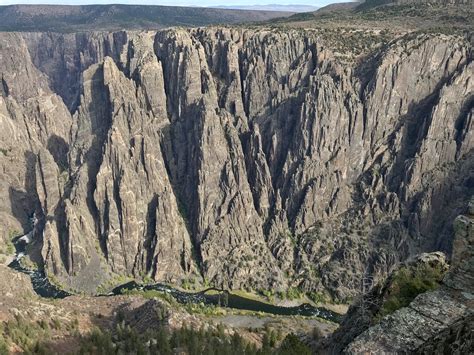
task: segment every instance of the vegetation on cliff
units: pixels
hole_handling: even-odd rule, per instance
[[[419,294],[438,288],[447,270],[438,265],[432,266],[428,264],[422,264],[412,268],[404,266],[395,273],[387,290],[385,298],[377,316],[380,318],[392,313],[401,308],[408,306]]]

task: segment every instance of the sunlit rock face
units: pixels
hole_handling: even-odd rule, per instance
[[[342,64],[312,32],[206,28],[139,32],[61,34],[39,33],[0,33],[0,211],[2,232],[29,230],[29,219],[34,212],[43,220],[41,261],[47,272],[76,290],[94,292],[99,285],[118,280],[120,275],[177,283],[185,279],[224,287],[284,290],[291,286],[314,292],[327,292],[339,301],[355,296],[364,280],[374,282],[385,277],[396,263],[420,252],[437,250],[452,251],[453,221],[474,189],[473,170],[473,63],[469,45],[462,37],[421,34],[395,40],[363,63]]]

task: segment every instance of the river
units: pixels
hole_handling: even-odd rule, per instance
[[[316,307],[308,303],[305,303],[296,307],[286,307],[274,305],[238,295],[225,290],[219,290],[215,288],[209,289],[199,292],[188,292],[180,290],[168,285],[160,283],[150,284],[140,284],[134,281],[132,281],[114,288],[109,294],[98,295],[95,297],[104,297],[122,294],[132,290],[145,291],[153,290],[169,294],[179,303],[184,304],[190,303],[212,305],[234,309],[268,313],[269,314],[290,316],[293,315],[322,318],[334,322],[340,322],[342,315],[321,307]],[[19,272],[29,275],[35,292],[41,297],[58,299],[65,298],[72,295],[72,294],[51,283],[43,271],[27,269],[21,265],[20,259],[26,255],[26,242],[20,238],[16,238],[14,242],[16,250],[16,257],[14,261],[9,264],[9,267]],[[208,290],[218,291],[209,295]]]

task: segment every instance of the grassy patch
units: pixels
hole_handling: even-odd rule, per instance
[[[12,242],[10,240],[8,243],[7,241],[6,250],[6,254],[11,255],[13,255],[15,252],[15,248]]]
[[[221,293],[221,292],[215,289],[207,289],[209,290],[205,290],[204,294],[209,295],[217,295]]]
[[[189,303],[183,306],[185,307],[186,311],[192,314],[198,314],[208,316],[223,316],[227,315],[227,310],[224,308],[213,305],[206,305],[202,303]]]
[[[322,293],[316,292],[309,292],[306,294],[309,299],[316,304],[329,303],[330,301],[330,297]]]
[[[66,288],[66,286],[58,279],[57,279],[55,275],[51,273],[52,274],[48,274],[48,279],[50,283],[54,286],[58,287],[57,288],[65,290]]]
[[[30,270],[34,270],[38,269],[38,268],[37,264],[32,261],[29,256],[25,256],[19,260],[20,265],[25,269]]]
[[[286,292],[278,292],[277,294],[278,298],[282,299],[283,300],[285,299],[290,300],[294,300],[301,299],[304,297],[304,293],[299,289],[296,287],[291,287],[287,289]]]
[[[121,293],[124,295],[133,295],[140,296],[146,299],[153,299],[157,298],[163,300],[172,305],[177,305],[177,301],[169,294],[168,293],[155,290],[147,290],[143,291],[139,290],[125,290]]]
[[[96,291],[98,294],[110,292],[112,289],[120,285],[122,285],[128,282],[133,281],[133,278],[130,277],[125,275],[120,275],[116,274],[111,278],[106,281],[97,287]]]
[[[8,231],[8,239],[11,241],[18,236],[20,236],[22,233],[14,229]]]
[[[8,233],[7,240],[3,239],[3,243],[0,243],[0,254],[6,255],[9,256],[13,256],[15,253],[15,248],[13,243],[13,239],[21,234],[21,233],[15,230],[9,230]],[[2,259],[6,260],[6,257]]]
[[[245,298],[256,301],[269,304],[273,304],[267,299],[265,299],[257,294],[248,292],[243,290],[233,290],[231,293],[231,294]],[[266,296],[270,294],[264,291],[261,291],[264,296],[268,298],[269,297]]]

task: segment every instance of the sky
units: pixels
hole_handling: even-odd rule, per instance
[[[340,2],[349,0],[267,0],[12,0],[0,0],[0,5],[19,4],[55,4],[72,5],[95,4],[108,4],[112,3],[116,4],[120,3],[125,4],[167,5],[180,6],[215,6],[222,5],[231,6],[254,5],[281,4],[284,5],[295,5],[299,4],[304,5],[311,5],[319,7],[324,6],[330,3]]]

